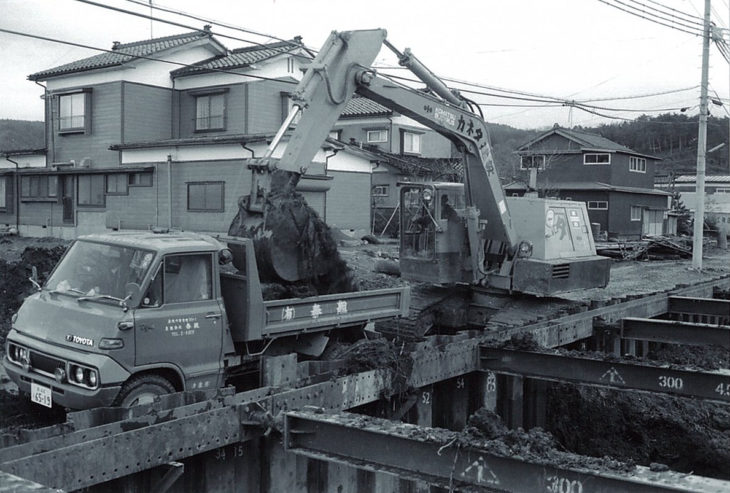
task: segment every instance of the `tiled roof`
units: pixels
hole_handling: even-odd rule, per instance
[[[182,34],[123,44],[115,44],[111,52],[107,52],[35,73],[28,76],[28,80],[44,80],[51,77],[97,69],[118,66],[141,57],[147,57],[168,49],[190,43],[210,36],[210,33],[203,31],[195,31]]]
[[[660,160],[657,156],[645,155],[599,135],[573,129],[568,129],[556,126],[551,129],[519,147],[518,146],[517,153],[524,154],[531,150],[532,146],[551,135],[556,134],[560,135],[577,143],[582,151],[590,151],[597,150],[613,152],[619,152]],[[559,153],[564,150],[556,150]]]
[[[225,70],[243,68],[247,67],[255,63],[272,58],[278,55],[284,54],[304,49],[300,36],[288,41],[278,42],[235,49],[225,55],[213,57],[194,64],[194,66],[188,67],[182,67],[171,72],[172,77],[177,77],[219,70]],[[304,53],[310,53],[305,50]]]
[[[388,108],[365,97],[354,96],[347,104],[341,115],[341,118],[348,118],[374,116],[385,116],[390,115],[394,112]]]
[[[598,149],[618,151],[632,153],[633,151],[629,148],[596,134],[593,134],[573,129],[568,129],[560,128],[560,131],[564,134],[571,136],[576,140],[584,142],[586,147]]]
[[[706,183],[717,183],[730,182],[730,175],[708,175],[704,178]],[[681,175],[675,177],[675,183],[695,183],[696,179],[696,175]]]

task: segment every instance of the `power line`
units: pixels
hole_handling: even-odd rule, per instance
[[[641,12],[661,19],[667,21],[691,28],[695,28],[695,26],[702,27],[704,22],[702,18],[684,19],[678,17],[673,13],[668,13],[656,8],[645,4],[637,0],[627,0],[631,3],[642,7],[641,9],[625,3],[619,0],[614,0],[633,9]]]
[[[693,14],[690,14],[668,6],[654,0],[646,0],[647,2],[658,6],[662,9],[665,9],[677,14],[681,15],[693,20],[697,21],[701,24],[703,23],[703,19],[701,16],[697,16]]]
[[[194,68],[200,68],[200,65],[189,64],[153,57],[136,54],[132,54],[126,53],[121,49],[114,50],[101,48],[79,43],[22,32],[0,28],[0,32],[25,37],[61,44],[102,52],[117,54],[142,59],[165,63],[181,67]],[[267,80],[296,85],[298,82],[250,74],[244,74],[224,69],[210,68],[205,69],[215,72],[262,80]]]
[[[643,94],[627,96],[596,98],[579,100],[582,102],[591,102],[610,101],[621,100],[638,99],[670,94],[682,92],[697,89],[699,85],[694,86],[658,92]]]
[[[75,1],[97,7],[146,19],[152,20],[195,31],[200,31],[200,29],[190,25],[170,20],[163,19],[147,14],[136,12],[118,7],[107,5],[90,0],[75,0]],[[269,49],[276,50],[269,46],[252,40],[216,32],[209,31],[211,35],[243,42]],[[292,56],[297,56],[309,59],[309,57],[292,53]],[[282,54],[286,50],[281,50]]]
[[[159,4],[150,2],[149,3],[143,0],[126,0],[127,2],[165,12],[174,14],[207,23],[246,33],[290,43],[292,41],[269,34],[263,33],[213,19],[203,17],[176,9]]]
[[[606,0],[597,0],[604,4],[622,11],[640,18],[653,22],[657,24],[677,30],[682,32],[696,36],[701,36],[703,35],[701,31],[691,30],[685,29],[665,23],[655,18],[645,16],[637,12],[632,11],[624,8],[618,5],[613,4]]]

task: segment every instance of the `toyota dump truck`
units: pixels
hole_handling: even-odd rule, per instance
[[[191,233],[115,232],[84,236],[73,243],[42,287],[32,278],[39,291],[28,297],[12,320],[3,364],[9,376],[33,402],[48,407],[56,405],[73,409],[113,405],[128,406],[151,401],[155,396],[182,390],[215,389],[256,373],[262,355],[296,352],[316,357],[323,351],[331,332],[362,328],[369,322],[401,316],[408,312],[410,291],[407,287],[268,301],[264,301],[251,239],[229,239],[226,244],[210,236]]]

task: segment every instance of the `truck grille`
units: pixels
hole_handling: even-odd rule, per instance
[[[558,264],[552,266],[552,279],[565,279],[569,278],[570,274],[570,264]]]
[[[65,362],[61,360],[41,354],[31,350],[30,355],[30,362],[32,368],[40,373],[44,373],[50,376],[54,376],[54,371],[58,368],[65,369]]]

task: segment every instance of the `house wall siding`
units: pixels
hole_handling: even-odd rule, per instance
[[[172,117],[172,90],[170,89],[132,83],[123,82],[123,142],[126,143],[167,139],[172,137],[171,121]]]
[[[122,139],[122,82],[112,82],[93,86],[91,96],[91,112],[86,114],[91,117],[91,130],[89,134],[59,134],[59,100],[57,92],[50,100],[52,119],[47,124],[50,162],[67,162],[74,159],[79,164],[84,157],[92,158],[92,167],[114,166],[118,164],[118,153],[108,149],[110,145],[120,143]]]
[[[328,171],[327,175],[333,177],[331,189],[327,192],[326,222],[329,226],[344,229],[370,229],[370,217],[371,211],[370,204],[371,182],[371,174],[333,171]]]
[[[646,207],[658,209],[665,209],[667,204],[666,196],[660,195],[638,194],[632,193],[610,192],[609,197],[609,216],[608,229],[609,235],[613,235],[625,237],[639,237],[641,234],[642,221],[631,221],[630,211],[632,206]]]
[[[543,172],[538,171],[538,184],[541,189],[550,188],[550,183],[563,182],[595,182],[610,183],[611,177],[611,165],[583,165],[583,154],[567,154],[563,155],[548,156],[546,159],[546,168]]]
[[[246,114],[248,133],[252,134],[276,132],[282,124],[287,106],[287,99],[281,94],[291,92],[295,89],[296,85],[283,81],[260,81],[246,84],[248,89],[247,96],[248,110]]]
[[[654,188],[654,180],[656,160],[652,159],[646,159],[646,172],[644,173],[630,171],[630,155],[621,153],[612,153],[610,184],[620,186],[626,186],[642,188]]]

